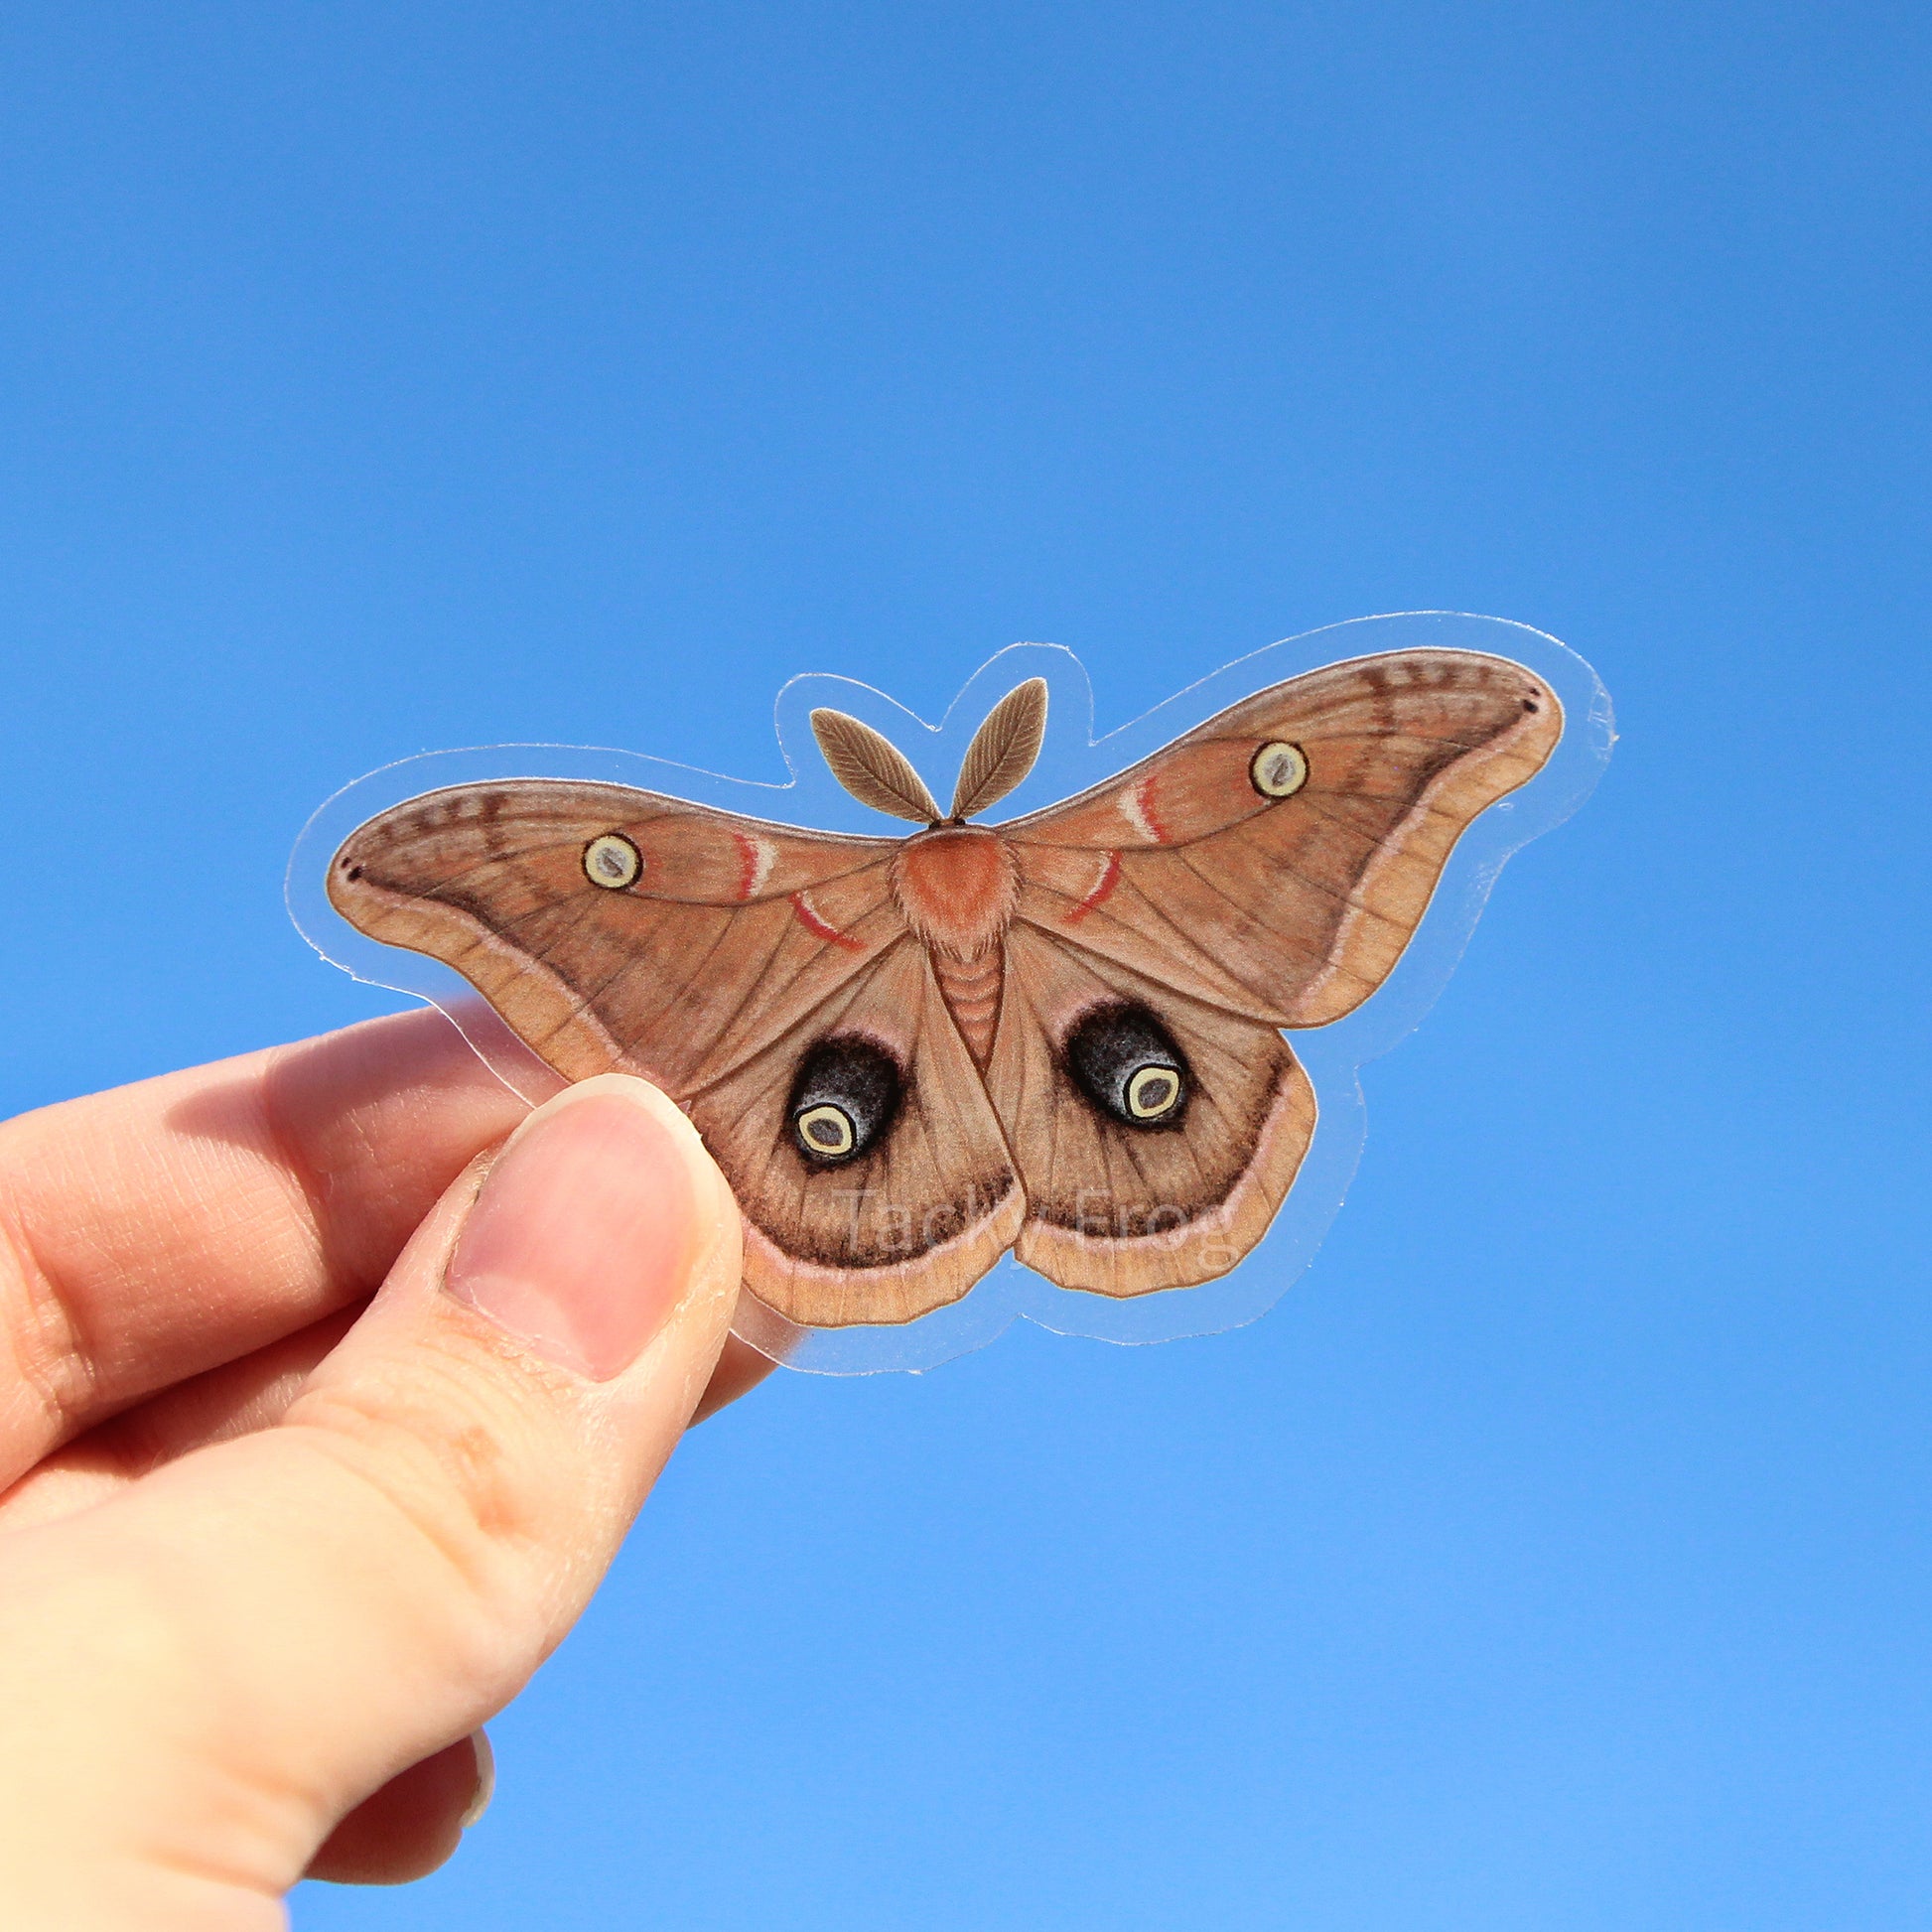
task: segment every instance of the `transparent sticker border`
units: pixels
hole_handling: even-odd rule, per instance
[[[513,778],[577,779],[621,783],[804,829],[890,836],[890,826],[843,790],[818,754],[807,716],[823,705],[853,714],[894,741],[940,796],[948,791],[973,733],[996,702],[1027,677],[1042,676],[1050,689],[1045,741],[1032,773],[987,823],[1019,818],[1104,781],[1229,706],[1308,670],[1396,650],[1461,649],[1512,659],[1542,676],[1565,707],[1564,734],[1539,775],[1479,815],[1457,843],[1415,935],[1383,987],[1342,1021],[1286,1034],[1314,1086],[1317,1128],[1287,1200],[1260,1243],[1219,1281],[1123,1300],[1057,1288],[1008,1255],[960,1301],[907,1323],[804,1328],[744,1295],[733,1329],[768,1358],[805,1371],[840,1374],[926,1369],[985,1344],[1022,1316],[1055,1332],[1133,1344],[1223,1331],[1265,1313],[1306,1268],[1333,1220],[1360,1159],[1367,1123],[1359,1069],[1412,1032],[1448,982],[1508,856],[1576,811],[1601,775],[1615,739],[1610,699],[1589,663],[1553,636],[1524,623],[1461,613],[1416,612],[1349,620],[1286,638],[1226,664],[1122,726],[1095,738],[1091,684],[1078,658],[1064,646],[1017,642],[991,656],[932,725],[874,687],[829,672],[796,675],[778,691],[773,717],[786,779],[745,780],[649,755],[606,748],[507,744],[418,755],[381,767],[332,794],[304,826],[291,855],[284,892],[297,930],[320,955],[360,981],[421,999],[444,1012],[498,1079],[533,1105],[563,1084],[450,967],[367,938],[339,915],[326,897],[328,863],[356,826],[405,800],[448,786]]]

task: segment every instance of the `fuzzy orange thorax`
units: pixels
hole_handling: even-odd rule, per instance
[[[943,826],[907,838],[893,863],[892,882],[898,904],[912,930],[930,947],[964,961],[976,958],[1000,940],[1012,917],[1018,891],[1017,868],[1005,840],[993,831],[973,826]]]

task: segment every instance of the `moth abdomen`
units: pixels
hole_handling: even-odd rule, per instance
[[[1150,1008],[1121,1002],[1095,1009],[1085,1014],[1068,1035],[1063,1048],[1067,1069],[1077,1087],[1100,1112],[1120,1124],[1139,1129],[1172,1128],[1181,1123],[1194,1082],[1186,1056]]]
[[[936,981],[947,1009],[977,1066],[983,1071],[990,1060],[996,1035],[1004,983],[1004,957],[1002,948],[994,944],[972,961],[960,962],[945,952],[934,952],[931,957]]]

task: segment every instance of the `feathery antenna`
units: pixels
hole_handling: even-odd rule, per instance
[[[1012,690],[990,713],[973,738],[963,762],[953,802],[953,818],[963,820],[991,807],[1018,786],[1030,774],[1041,748],[1047,712],[1047,686],[1044,679],[1033,678]]]
[[[881,734],[856,718],[826,707],[812,710],[809,722],[820,749],[838,781],[860,801],[891,815],[925,825],[936,825],[942,817],[934,798],[907,759]]]

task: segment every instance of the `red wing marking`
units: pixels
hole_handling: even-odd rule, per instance
[[[1135,831],[1147,842],[1158,845],[1166,843],[1167,835],[1154,810],[1153,791],[1158,773],[1151,772],[1121,796],[1121,811]]]
[[[738,897],[741,902],[750,900],[763,884],[771,869],[775,856],[774,848],[766,841],[734,828],[732,835],[737,845],[740,862]]]
[[[1106,900],[1117,887],[1121,874],[1121,854],[1117,851],[1109,851],[1098,882],[1085,897],[1064,914],[1063,923],[1077,923]]]
[[[812,905],[806,891],[801,890],[791,893],[790,899],[795,917],[814,936],[850,950],[863,950],[863,943],[829,924]]]

